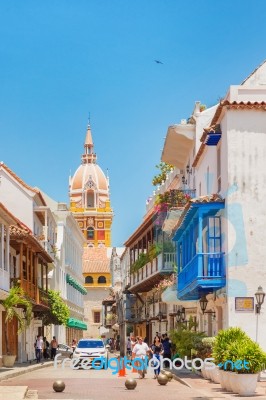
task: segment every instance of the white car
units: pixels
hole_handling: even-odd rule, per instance
[[[85,359],[89,361],[86,361],[86,366],[91,364],[95,357],[96,358],[102,357],[108,359],[108,351],[106,348],[102,339],[87,339],[83,338],[85,339],[80,339],[73,354],[73,359],[80,359],[80,364],[84,358]],[[95,361],[95,364],[100,364],[100,361]],[[78,365],[78,362],[77,364],[74,365]]]

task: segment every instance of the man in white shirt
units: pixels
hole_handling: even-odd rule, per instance
[[[39,335],[38,334],[37,339],[35,345],[36,355],[37,363],[39,363],[41,359],[41,355],[43,350],[43,340],[41,336]]]
[[[138,339],[138,343],[136,344],[135,345],[132,351],[132,352],[136,358],[141,358],[143,361],[144,370],[138,370],[140,379],[145,377],[146,370],[144,362],[144,359],[148,354],[150,350],[147,344],[144,342],[143,341],[142,337],[139,337]]]

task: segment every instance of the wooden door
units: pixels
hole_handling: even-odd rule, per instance
[[[14,355],[18,356],[18,337],[17,333],[18,327],[18,322],[16,318],[13,318],[13,320],[7,324],[7,332],[9,343],[10,351],[12,355]],[[5,335],[4,329],[6,324],[5,321],[6,313],[4,310],[2,313],[2,344],[3,354],[6,354],[6,350]]]

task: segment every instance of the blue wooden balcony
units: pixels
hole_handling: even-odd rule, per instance
[[[224,253],[197,253],[190,261],[180,272],[178,275],[177,283],[177,298],[185,300],[198,300],[205,293],[209,293],[224,287],[226,282],[225,271]]]

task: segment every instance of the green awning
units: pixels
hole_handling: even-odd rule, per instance
[[[80,320],[73,318],[69,318],[67,323],[67,327],[78,329],[85,330],[87,330],[87,324]]]
[[[84,295],[88,294],[87,293],[87,290],[79,283],[72,277],[68,274],[66,274],[66,282],[69,284],[77,290]]]

